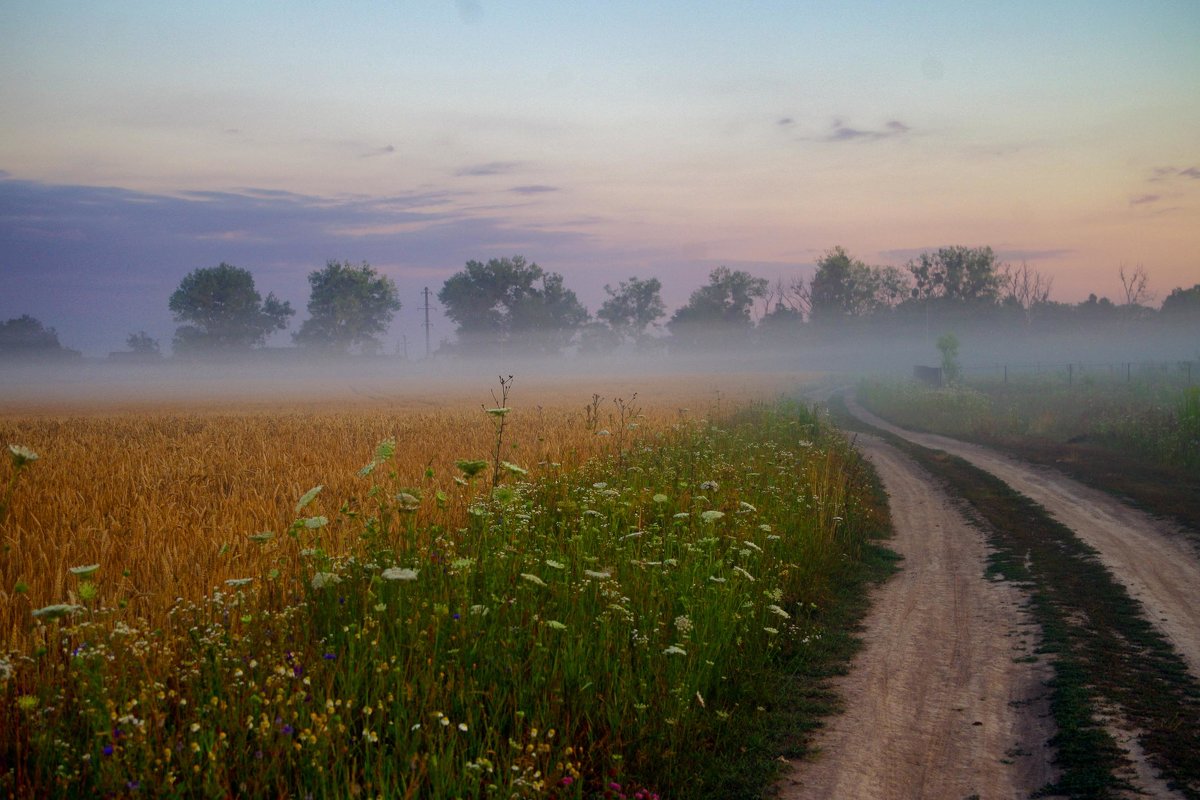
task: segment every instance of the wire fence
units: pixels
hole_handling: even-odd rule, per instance
[[[962,369],[963,376],[972,380],[1008,382],[1012,380],[1027,380],[1031,378],[1049,381],[1061,381],[1069,385],[1087,382],[1161,382],[1191,386],[1200,381],[1200,361],[1121,361],[1123,362],[1007,363],[964,365]]]

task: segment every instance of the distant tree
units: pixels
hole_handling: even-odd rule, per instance
[[[126,344],[130,351],[147,356],[160,354],[160,346],[159,342],[144,331],[138,331],[127,336]]]
[[[1001,283],[1000,265],[990,247],[973,248],[955,246],[940,249],[933,253],[924,253],[908,263],[907,268],[913,279],[912,296],[918,300],[942,300],[956,302],[991,304],[997,302]]]
[[[941,366],[943,379],[946,384],[951,385],[957,383],[961,375],[961,368],[958,361],[959,341],[953,333],[945,333],[936,340],[937,347],[941,354]]]
[[[487,263],[468,261],[463,269],[445,282],[437,296],[446,316],[457,324],[458,349],[470,352],[483,353],[516,346],[543,353],[557,352],[569,345],[589,318],[588,312],[579,302],[573,291],[566,289],[561,274],[546,272],[536,264],[518,255],[511,258],[490,259]]]
[[[895,307],[910,295],[910,286],[907,276],[895,267],[871,267],[859,260],[851,258],[842,247],[838,246],[827,252],[817,263],[817,269],[809,285],[810,318],[815,322],[823,324],[846,318],[868,316],[883,309]]]
[[[1164,299],[1161,310],[1164,314],[1173,315],[1183,315],[1200,316],[1200,283],[1188,289],[1180,287],[1175,289]]]
[[[692,293],[687,304],[675,311],[667,325],[673,337],[684,343],[714,345],[734,342],[752,328],[751,312],[756,300],[764,299],[768,292],[769,282],[744,271],[733,271],[722,265],[710,273],[709,282]]]
[[[1021,266],[1016,268],[1006,265],[1000,269],[999,297],[1002,304],[1020,309],[1023,313],[1027,325],[1031,322],[1034,309],[1047,303],[1053,283],[1053,278],[1030,267],[1026,262],[1022,262]]]
[[[376,352],[382,345],[376,336],[385,332],[395,313],[401,308],[396,285],[389,277],[380,275],[365,261],[359,266],[330,259],[325,268],[308,274],[311,291],[307,308],[310,315],[293,338],[296,343],[306,347],[344,353],[357,346],[366,352]]]
[[[607,323],[611,329],[622,337],[627,337],[640,346],[644,346],[651,327],[667,313],[661,297],[661,282],[656,278],[641,280],[634,276],[628,281],[621,281],[618,289],[614,290],[610,285],[605,285],[604,290],[609,296],[596,313],[597,317]]]
[[[1118,271],[1118,276],[1122,286],[1124,301],[1123,305],[1130,307],[1144,307],[1154,300],[1154,295],[1149,290],[1149,276],[1143,265],[1139,264],[1131,269],[1122,264]]]
[[[40,359],[49,358],[80,357],[80,352],[62,347],[54,327],[46,327],[37,319],[27,314],[0,323],[0,358],[13,359]]]
[[[295,313],[289,303],[269,294],[264,302],[255,288],[253,276],[248,270],[222,263],[217,267],[197,269],[187,275],[170,298],[169,307],[178,322],[189,323],[177,329],[174,341],[175,351],[184,353],[245,351],[264,342],[269,333],[287,328],[287,319]]]

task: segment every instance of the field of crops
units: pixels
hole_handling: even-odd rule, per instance
[[[731,778],[712,764],[755,738],[774,701],[769,676],[827,657],[829,611],[856,571],[870,532],[881,525],[856,457],[839,435],[803,405],[751,401],[780,394],[783,384],[702,378],[583,388],[582,384],[480,386],[476,389],[230,408],[145,404],[101,408],[5,409],[0,417],[5,456],[0,581],[1,683],[0,789],[8,796],[617,797],[702,796]]]

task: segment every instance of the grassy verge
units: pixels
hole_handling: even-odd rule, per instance
[[[508,477],[485,500],[473,503],[465,528],[439,524],[436,508],[457,502],[440,491],[424,497],[391,469],[394,447],[384,443],[363,472],[373,504],[343,506],[338,516],[361,531],[356,547],[334,553],[317,488],[301,497],[285,535],[253,534],[250,540],[279,554],[262,562],[295,565],[229,580],[202,603],[178,601],[165,626],[150,628],[114,621],[97,567],[81,565],[70,602],[38,610],[33,648],[0,658],[0,792],[13,797],[553,797],[558,798],[753,797],[762,795],[778,773],[778,754],[803,750],[805,735],[833,705],[821,682],[849,656],[866,584],[887,572],[887,556],[870,541],[885,525],[862,463],[840,435],[803,406],[756,407],[716,424],[682,422],[671,432],[575,470],[550,468],[537,482],[523,482],[521,467],[497,461]],[[487,462],[462,462],[463,483],[481,479]]]
[[[1200,686],[1168,643],[1146,619],[1141,607],[1096,559],[1095,552],[1033,502],[994,477],[956,457],[923,448],[882,431],[870,429],[918,462],[946,485],[951,495],[963,498],[994,549],[989,568],[992,573],[1022,584],[1030,596],[1031,610],[1043,631],[1044,651],[1053,655],[1052,709],[1060,732],[1054,741],[1063,777],[1044,792],[1079,797],[1111,797],[1123,787],[1121,751],[1099,721],[1112,708],[1140,731],[1143,748],[1170,783],[1187,797],[1200,797]],[[862,422],[850,422],[843,408],[838,421],[864,429]]]

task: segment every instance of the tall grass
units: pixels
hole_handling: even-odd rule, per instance
[[[514,470],[490,493],[465,474],[444,486],[401,467],[400,443],[380,445],[361,470],[359,501],[340,503],[328,483],[319,491],[296,491],[285,505],[290,521],[243,544],[254,554],[202,601],[180,599],[161,616],[139,623],[118,607],[126,588],[100,565],[66,573],[62,605],[29,619],[25,646],[4,658],[0,725],[6,731],[0,787],[17,796],[608,797],[701,796],[711,762],[757,725],[756,683],[779,659],[805,659],[807,643],[823,635],[819,616],[872,524],[847,444],[801,407],[756,407],[727,420],[693,421],[684,417],[616,452],[575,463],[547,460],[536,479]]]
[[[947,389],[933,389],[910,382],[866,380],[859,385],[858,396],[865,406],[906,427],[964,437],[1032,437],[1064,442],[1086,442],[1141,455],[1152,462],[1200,469],[1200,388],[1151,378],[1129,381],[1082,379],[1071,383],[1061,376],[1040,376],[1008,381],[983,381]]]

